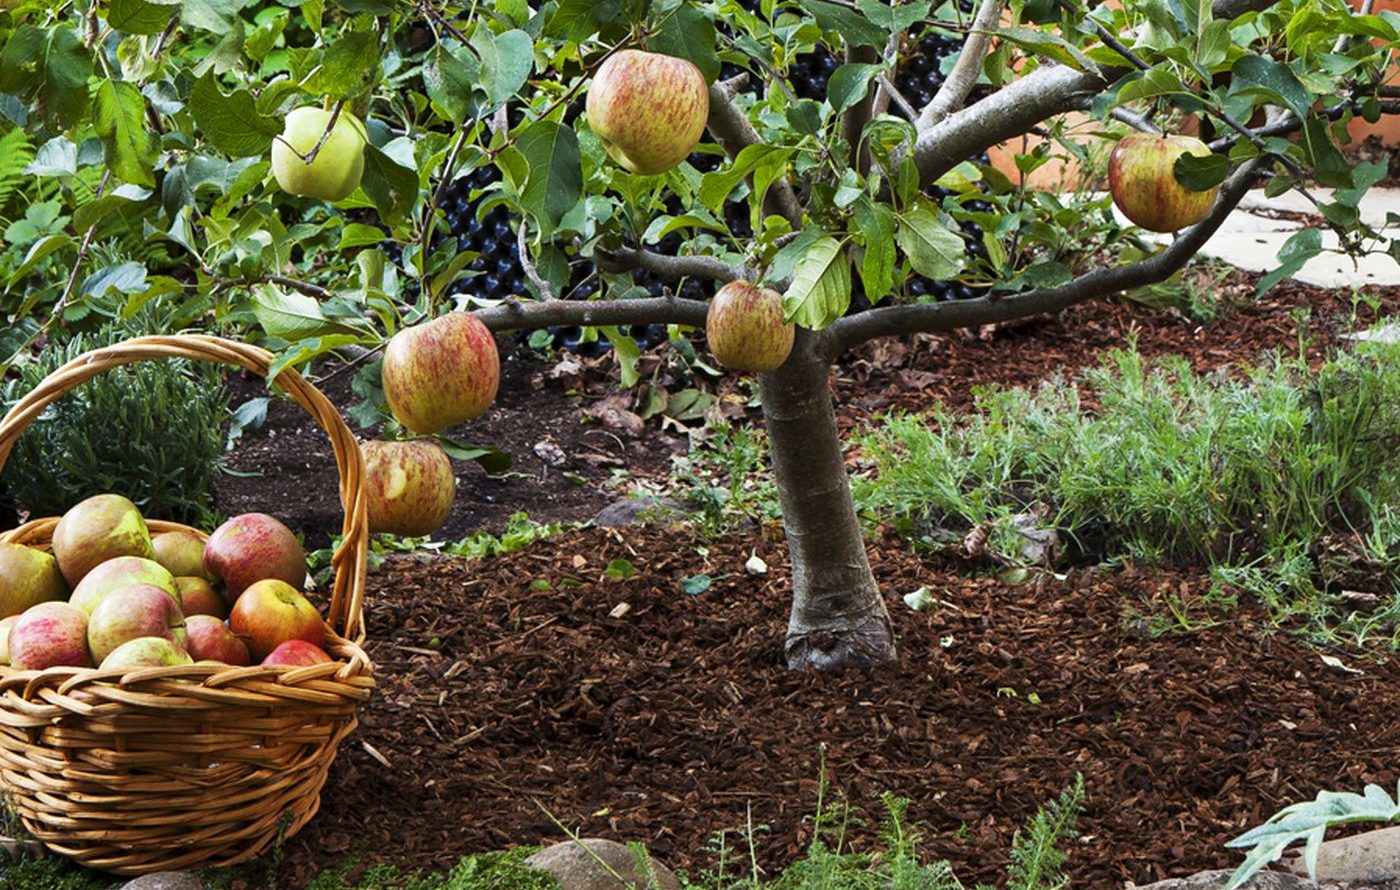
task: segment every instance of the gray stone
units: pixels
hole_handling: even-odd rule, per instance
[[[191,873],[183,872],[156,872],[134,879],[123,886],[120,890],[208,890],[208,884]]]
[[[1400,827],[1390,827],[1325,842],[1320,846],[1316,867],[1317,879],[1322,882],[1351,882],[1370,887],[1400,888]],[[1300,856],[1286,857],[1283,864],[1296,873],[1305,875],[1306,871]]]
[[[680,883],[672,872],[654,859],[650,859],[654,883],[644,874],[638,875],[632,851],[624,844],[599,838],[585,838],[556,844],[534,854],[525,860],[525,864],[551,873],[563,890],[680,890]]]
[[[1174,878],[1145,885],[1128,884],[1129,890],[1223,890],[1234,871],[1229,870],[1214,870],[1198,873],[1185,878]],[[1290,874],[1266,871],[1259,873],[1242,886],[1242,890],[1324,890],[1308,881]]]
[[[681,505],[673,499],[665,497],[645,496],[618,500],[604,507],[595,517],[594,524],[600,527],[611,528],[634,526],[657,521],[674,521],[684,518],[685,512]]]

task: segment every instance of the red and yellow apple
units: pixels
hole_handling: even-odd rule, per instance
[[[303,106],[292,111],[286,116],[283,133],[273,140],[271,155],[272,172],[279,186],[290,194],[317,198],[332,202],[342,200],[352,194],[359,185],[363,174],[367,135],[363,122],[342,108],[332,125],[332,112],[313,106]],[[330,133],[309,163],[307,159],[329,129]]]
[[[307,569],[305,550],[290,529],[273,517],[262,513],[248,513],[229,519],[212,533],[204,547],[204,566],[207,572],[224,582],[226,599],[234,603],[248,586],[265,579],[278,579],[299,590],[305,582]]]
[[[431,438],[409,441],[366,441],[360,446],[366,467],[364,483],[370,532],[386,532],[407,536],[427,535],[441,526],[451,512],[456,492],[456,481],[450,460],[441,447]]]
[[[101,670],[186,665],[192,664],[193,660],[183,648],[170,640],[163,637],[155,636],[138,638],[125,642],[110,653],[99,665]]]
[[[149,559],[155,555],[148,527],[138,508],[129,500],[117,494],[102,494],[87,499],[72,507],[59,519],[53,530],[51,539],[53,552],[61,572],[70,587],[74,587],[95,566],[119,556],[135,556]]]
[[[40,670],[55,666],[89,667],[91,662],[87,641],[87,616],[84,611],[66,602],[46,602],[34,606],[24,612],[9,630],[9,655],[11,667],[22,670]]]
[[[727,284],[716,293],[708,308],[706,324],[706,335],[710,351],[722,366],[736,370],[759,372],[771,371],[781,366],[790,354],[795,339],[795,325],[785,322],[781,296],[775,291],[757,286],[741,279]]]
[[[136,584],[118,590],[101,600],[92,610],[88,618],[87,631],[88,648],[94,661],[100,664],[113,651],[130,640],[146,637],[161,637],[183,646],[187,637],[184,617],[175,601],[161,588],[145,584]]]
[[[133,556],[124,556],[110,559],[91,570],[74,589],[69,602],[89,615],[103,599],[126,587],[138,584],[148,584],[160,588],[179,606],[179,592],[175,580],[164,567],[152,560]]]
[[[0,618],[20,614],[30,607],[41,602],[64,600],[68,595],[68,589],[54,556],[37,549],[16,543],[0,543]]]
[[[227,617],[228,609],[226,600],[208,581],[201,577],[176,577],[175,582],[180,594],[181,609],[186,616],[203,615],[212,616],[221,620]]]
[[[201,577],[211,581],[215,579],[205,572],[203,561],[204,539],[191,531],[177,530],[156,535],[153,539],[154,559],[166,568],[175,577]]]
[[[252,661],[247,647],[222,620],[206,615],[191,615],[186,620],[187,641],[186,649],[195,661],[213,661],[234,666],[247,666]]]
[[[288,640],[278,646],[261,661],[262,666],[280,666],[299,667],[334,661],[322,648],[302,640]]]
[[[587,93],[586,108],[589,125],[611,157],[628,171],[646,175],[662,174],[684,161],[694,150],[704,131],[709,113],[709,91],[704,75],[691,61],[663,54],[627,49],[615,53],[598,68]]]
[[[1197,138],[1184,135],[1159,136],[1147,133],[1134,133],[1123,137],[1115,146],[1109,157],[1109,186],[1115,205],[1133,223],[1145,229],[1164,233],[1173,232],[1197,223],[1209,213],[1215,202],[1219,187],[1202,192],[1190,190],[1176,179],[1174,164],[1184,154],[1203,156],[1211,153],[1209,147]]]
[[[453,311],[428,322],[402,329],[391,338],[385,350],[382,366],[382,386],[391,412],[402,425],[414,433],[429,434],[483,414],[494,400],[500,381],[499,356],[493,336],[487,327],[472,314]]]
[[[320,646],[324,644],[325,628],[321,617],[313,604],[294,588],[280,580],[270,579],[254,583],[245,590],[231,608],[228,626],[247,646],[252,658],[260,663],[279,645],[289,640],[298,639]]]

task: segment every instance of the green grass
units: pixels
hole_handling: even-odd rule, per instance
[[[891,523],[918,543],[933,544],[981,523],[991,527],[991,550],[1013,562],[1021,550],[1015,517],[1034,514],[1065,538],[1068,561],[1133,560],[1148,564],[1209,567],[1218,584],[1245,588],[1281,617],[1300,618],[1314,627],[1335,619],[1328,561],[1320,556],[1331,542],[1345,541],[1346,561],[1366,561],[1390,584],[1382,620],[1369,622],[1372,636],[1400,611],[1400,520],[1400,410],[1400,347],[1366,343],[1336,355],[1315,371],[1300,359],[1273,356],[1240,378],[1194,374],[1183,358],[1166,358],[1151,367],[1130,347],[1075,380],[1054,379],[1038,390],[987,390],[980,393],[974,413],[957,417],[936,407],[927,417],[897,415],[854,439],[875,471],[855,483],[856,500],[869,519]]]

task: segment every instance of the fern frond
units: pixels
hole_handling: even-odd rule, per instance
[[[34,158],[35,150],[29,141],[27,134],[21,128],[15,128],[0,136],[0,209],[24,180],[23,172]]]

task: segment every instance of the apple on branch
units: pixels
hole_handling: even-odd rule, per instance
[[[709,93],[703,73],[690,61],[662,54],[626,49],[611,55],[596,71],[585,102],[589,125],[612,158],[632,173],[651,175],[663,173],[681,163],[692,153],[705,129],[709,111]]]
[[[382,366],[382,386],[391,412],[402,425],[414,433],[429,434],[483,414],[494,400],[500,381],[499,356],[493,336],[485,324],[469,313],[451,312],[430,321],[402,329],[391,338],[385,350]]]
[[[365,487],[369,532],[390,532],[407,537],[431,534],[446,520],[451,511],[456,493],[456,480],[449,458],[438,443],[430,438],[408,441],[369,441],[362,443],[361,449],[365,462]]]
[[[711,353],[722,366],[736,370],[767,373],[779,367],[786,361],[794,343],[795,327],[792,323],[785,323],[781,296],[774,290],[759,287],[743,280],[736,280],[725,285],[716,294],[708,308],[706,322],[706,336]]]
[[[363,122],[342,108],[338,114],[312,106],[303,106],[287,114],[283,133],[273,140],[271,156],[272,172],[279,186],[288,193],[332,202],[346,199],[359,185],[364,171],[364,153],[367,137]],[[321,141],[329,126],[329,134]]]
[[[1178,181],[1173,166],[1183,154],[1202,156],[1210,154],[1210,148],[1195,137],[1183,135],[1157,135],[1146,133],[1134,133],[1123,137],[1112,150],[1109,160],[1110,191],[1116,207],[1134,224],[1151,231],[1169,233],[1195,224],[1207,215],[1215,203],[1219,187],[1204,191],[1191,190]]]

